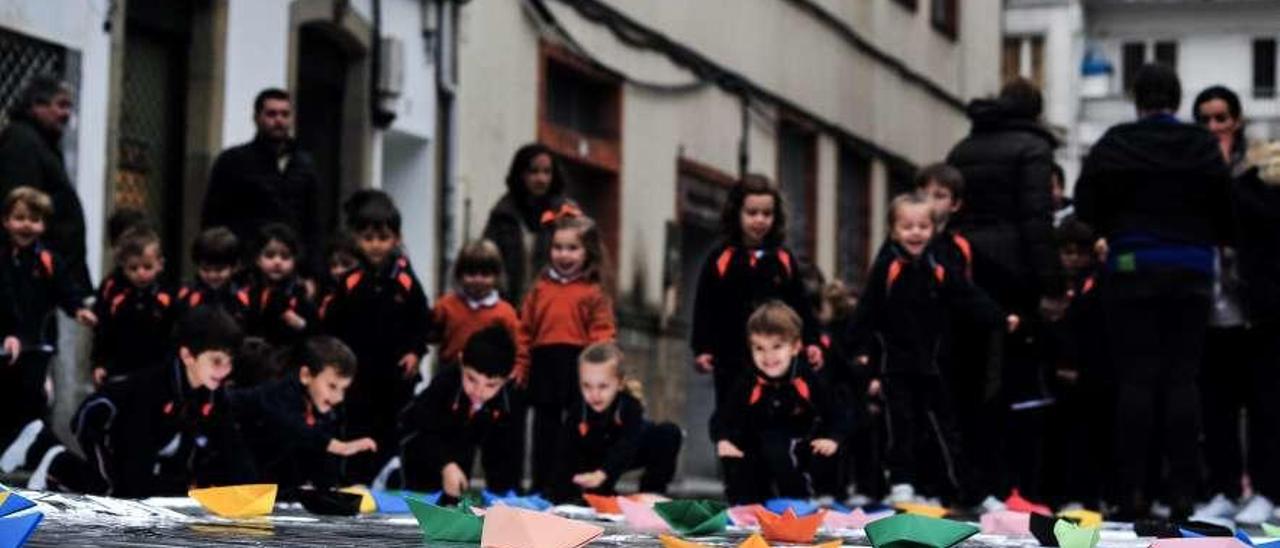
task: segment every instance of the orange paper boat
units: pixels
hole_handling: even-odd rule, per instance
[[[490,507],[485,516],[481,542],[483,548],[576,548],[584,546],[603,535],[604,528],[556,516],[545,512],[537,512],[501,505]]]
[[[764,536],[766,540],[794,543],[810,543],[814,540],[817,530],[823,523],[826,511],[822,510],[810,515],[802,517],[797,516],[793,509],[789,508],[781,515],[764,510],[757,510],[757,516]]]
[[[277,484],[248,484],[242,485],[196,489],[190,490],[188,494],[210,512],[221,517],[234,519],[266,515],[272,513],[277,492]]]
[[[771,548],[771,545],[759,534],[754,534],[738,546],[738,548]],[[820,544],[803,546],[789,545],[788,548],[838,548],[843,545],[841,540],[832,540]]]
[[[616,515],[623,513],[618,503],[616,496],[608,496],[589,494],[583,494],[584,498],[589,505],[599,514],[611,514]]]

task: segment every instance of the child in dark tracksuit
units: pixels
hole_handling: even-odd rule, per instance
[[[952,316],[955,312],[969,313],[976,325],[996,326],[1001,316],[995,304],[958,273],[950,270],[929,251],[935,235],[934,217],[928,201],[923,196],[908,194],[895,198],[890,207],[890,238],[873,266],[851,325],[852,347],[863,349],[874,336],[882,347],[882,385],[888,409],[889,439],[887,462],[892,487],[890,497],[891,502],[910,502],[925,468],[916,459],[934,445],[940,453],[947,482],[945,495],[955,496],[962,487],[959,474],[964,471],[959,438],[950,393],[944,381],[941,364],[945,361]],[[1016,319],[1010,316],[1009,323],[1016,324]]]
[[[413,396],[413,388],[419,378],[419,359],[426,351],[426,340],[430,327],[430,310],[427,298],[407,259],[399,252],[401,217],[390,197],[380,191],[361,191],[350,197],[344,207],[361,256],[361,266],[347,274],[335,292],[327,296],[320,309],[327,332],[343,341],[354,351],[360,364],[346,406],[348,435],[354,437],[370,436],[377,442],[378,452],[356,455],[346,461],[344,475],[350,481],[364,484],[374,480],[397,452],[396,419]]]
[[[622,366],[623,354],[614,342],[592,344],[584,350],[579,361],[580,401],[570,406],[560,439],[560,469],[555,500],[578,501],[583,493],[614,495],[617,481],[624,472],[636,469],[644,469],[639,486],[640,492],[663,494],[674,475],[684,433],[673,423],[656,424],[646,420],[638,384],[627,379]]]
[[[243,324],[247,308],[236,295],[242,289],[235,279],[241,253],[239,241],[235,234],[225,227],[214,227],[203,230],[193,243],[191,257],[196,269],[196,276],[194,280],[181,288],[178,293],[178,317],[182,317],[188,312],[198,307],[209,306],[222,308]]]
[[[95,302],[95,314],[99,321],[95,331],[91,360],[95,385],[100,386],[107,378],[118,377],[166,363],[172,357],[171,336],[173,327],[175,307],[171,293],[161,287],[159,277],[163,271],[164,265],[159,236],[151,229],[143,224],[128,230],[120,236],[115,249],[115,260],[121,271],[125,282],[122,286],[109,279],[102,285],[113,284],[114,288],[104,288],[100,293],[108,298]]]
[[[260,232],[255,255],[256,267],[248,278],[249,282],[237,292],[237,300],[245,309],[246,336],[260,338],[273,348],[286,349],[301,341],[316,328],[317,312],[305,284],[295,268],[303,253],[296,233],[286,225],[278,223],[265,225]]]
[[[711,436],[716,442],[726,481],[726,496],[731,504],[751,504],[775,497],[807,499],[813,497],[811,473],[815,466],[831,467],[848,429],[845,415],[838,409],[833,395],[826,382],[799,357],[802,351],[802,321],[795,311],[779,301],[769,301],[753,313],[746,323],[754,366],[752,375],[741,377],[716,410],[711,422]]]
[[[460,358],[460,366],[447,369],[435,376],[427,389],[416,396],[400,418],[400,447],[405,485],[408,489],[422,491],[443,491],[447,499],[456,500],[469,487],[471,471],[478,451],[484,469],[486,487],[489,491],[501,493],[520,488],[522,473],[525,417],[522,393],[508,382],[516,360],[515,342],[503,326],[493,325],[474,334],[465,345]]]
[[[238,431],[222,385],[232,371],[232,357],[243,336],[235,321],[219,309],[205,308],[191,313],[179,327],[177,358],[172,362],[137,372],[118,380],[111,380],[82,403],[72,422],[72,429],[94,470],[103,475],[106,495],[130,498],[185,494],[189,488],[248,483],[254,480],[250,459]]]
[[[333,337],[313,336],[297,346],[292,361],[296,375],[249,388],[230,390],[229,397],[237,420],[254,460],[258,481],[279,484],[284,499],[293,499],[298,488],[307,485],[318,488],[341,486],[339,471],[340,458],[377,448],[374,441],[367,437],[349,441],[338,440],[341,428],[339,408],[357,370],[356,358],[349,348]]]

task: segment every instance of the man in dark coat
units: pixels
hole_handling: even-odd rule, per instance
[[[50,196],[55,210],[43,239],[44,243],[64,259],[73,282],[88,291],[92,288],[86,264],[86,236],[84,212],[79,198],[67,172],[59,143],[69,122],[73,106],[71,90],[62,81],[46,76],[38,76],[31,80],[9,112],[10,121],[0,134],[0,201],[17,186],[31,186]]]
[[[272,88],[261,91],[255,99],[254,119],[258,132],[253,140],[226,150],[214,162],[202,214],[202,227],[227,226],[243,242],[255,241],[262,226],[275,222],[283,223],[295,230],[302,240],[307,264],[313,271],[318,263],[324,230],[313,200],[318,184],[313,162],[308,154],[299,150],[291,135],[293,127],[293,114],[290,96],[283,90]]]

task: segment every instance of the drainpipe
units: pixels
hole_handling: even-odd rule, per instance
[[[443,291],[446,286],[460,242],[456,220],[458,216],[455,205],[458,193],[456,177],[456,133],[457,55],[456,28],[460,3],[452,0],[437,0],[435,7],[437,11],[438,32],[436,32],[435,63],[437,70],[437,99],[438,179],[440,188],[439,201],[439,219],[440,235],[437,248],[440,253],[437,289]]]
[[[739,144],[738,171],[739,180],[744,180],[749,171],[750,151],[750,94],[745,90],[740,91],[741,133]]]

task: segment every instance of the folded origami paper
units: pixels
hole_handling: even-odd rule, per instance
[[[1280,526],[1273,525],[1269,523],[1262,523],[1261,527],[1264,533],[1268,537],[1276,538],[1280,537]]]
[[[666,532],[671,529],[667,524],[655,511],[651,505],[643,502],[636,502],[624,497],[618,497],[617,503],[630,528],[637,531],[648,532]]]
[[[875,548],[949,548],[978,533],[979,528],[970,524],[912,514],[900,514],[869,523],[865,529],[868,538]]]
[[[663,548],[710,548],[709,546],[701,543],[692,542],[669,535],[661,535],[659,538],[660,543]],[[759,534],[754,534],[737,546],[740,548],[771,548],[771,545]],[[841,540],[832,540],[820,544],[807,546],[788,545],[789,548],[838,548],[843,545]]]
[[[868,514],[861,508],[857,508],[851,512],[845,513],[832,510],[828,511],[825,516],[823,526],[829,529],[863,529],[868,523],[894,515],[896,513],[889,509],[881,510],[872,514]]]
[[[743,505],[731,507],[727,510],[728,516],[734,525],[741,527],[752,527],[759,525],[756,511],[765,509],[764,506],[757,504],[751,505]]]
[[[945,508],[926,504],[902,503],[894,506],[899,510],[906,513],[911,514],[934,518],[941,518],[946,516],[950,512]]]
[[[619,497],[613,496],[596,495],[587,493],[582,496],[590,507],[600,514],[616,515],[623,513],[618,502]]]
[[[0,487],[0,517],[5,516],[34,507],[35,503],[10,490]]]
[[[363,499],[363,495],[330,490],[310,489],[302,489],[298,491],[298,500],[306,510],[312,513],[322,515],[351,516],[359,513]]]
[[[659,542],[663,548],[708,548],[707,545],[689,541],[671,535],[663,534],[659,536]]]
[[[1032,502],[1026,499],[1020,494],[1019,490],[1015,488],[1004,502],[1007,510],[1018,512],[1036,513],[1047,515],[1054,514],[1048,506]]]
[[[820,510],[816,513],[801,517],[791,508],[787,508],[781,515],[765,510],[756,511],[763,535],[766,540],[793,543],[811,543],[815,537],[817,530],[823,523],[826,511]]]
[[[1235,538],[1246,545],[1261,548],[1280,548],[1280,541],[1273,541],[1259,544],[1255,543],[1243,529],[1236,530]]]
[[[1232,536],[1230,537],[1211,537],[1158,539],[1151,544],[1151,548],[1241,548],[1245,545],[1239,540]]]
[[[980,516],[981,533],[985,534],[1017,536],[1031,535],[1030,524],[1031,514],[1023,512],[1004,510],[985,513]]]
[[[424,502],[408,496],[404,500],[417,521],[426,541],[472,543],[480,542],[482,534],[483,519],[473,514],[466,505],[456,508],[447,508]]]
[[[723,531],[728,525],[727,507],[723,503],[709,500],[678,500],[659,503],[654,506],[655,511],[674,531],[686,536],[701,536],[713,534]]]
[[[20,548],[35,530],[43,518],[43,514],[38,511],[17,516],[0,518],[0,548]]]
[[[372,513],[379,510],[376,499],[372,492],[367,487],[356,485],[339,489],[340,492],[362,496],[359,509],[360,513]],[[404,513],[409,512],[406,506]]]
[[[190,490],[187,494],[210,512],[221,517],[234,519],[266,515],[273,511],[278,486],[274,484],[247,484],[241,485],[195,489]]]
[[[786,498],[775,498],[766,501],[764,504],[765,508],[772,513],[781,515],[789,509],[793,510],[796,515],[801,516],[805,516],[817,512],[821,507],[806,500]]]
[[[575,548],[584,546],[600,537],[605,530],[601,527],[564,518],[548,513],[498,505],[489,509],[485,517],[481,543],[484,548]]]
[[[1095,526],[1089,527],[1080,526],[1060,518],[1054,526],[1054,534],[1058,544],[1063,548],[1095,548],[1100,539],[1100,528]]]
[[[1188,533],[1208,537],[1232,537],[1235,533],[1229,528],[1210,523],[1197,521],[1173,522],[1162,520],[1139,520],[1134,523],[1134,531],[1139,537],[1172,538],[1181,538],[1186,537]]]
[[[553,505],[541,496],[537,494],[526,496],[520,496],[513,490],[508,491],[505,495],[494,494],[486,490],[481,493],[483,506],[487,506],[501,505],[535,511],[544,511],[550,509]]]
[[[430,504],[438,504],[442,496],[440,491],[426,493],[404,490],[385,490],[375,489],[370,492],[375,503],[377,512],[385,514],[404,514],[412,513],[405,500],[407,498],[413,498],[418,501]]]
[[[1050,515],[1038,513],[1032,513],[1027,515],[1029,516],[1029,528],[1032,535],[1034,536],[1041,546],[1048,547],[1058,547],[1059,545],[1056,536],[1054,532],[1054,528],[1059,519]]]
[[[1057,515],[1070,521],[1074,521],[1080,526],[1085,528],[1094,527],[1100,527],[1103,523],[1103,517],[1101,513],[1082,509],[1074,510],[1061,512]]]

